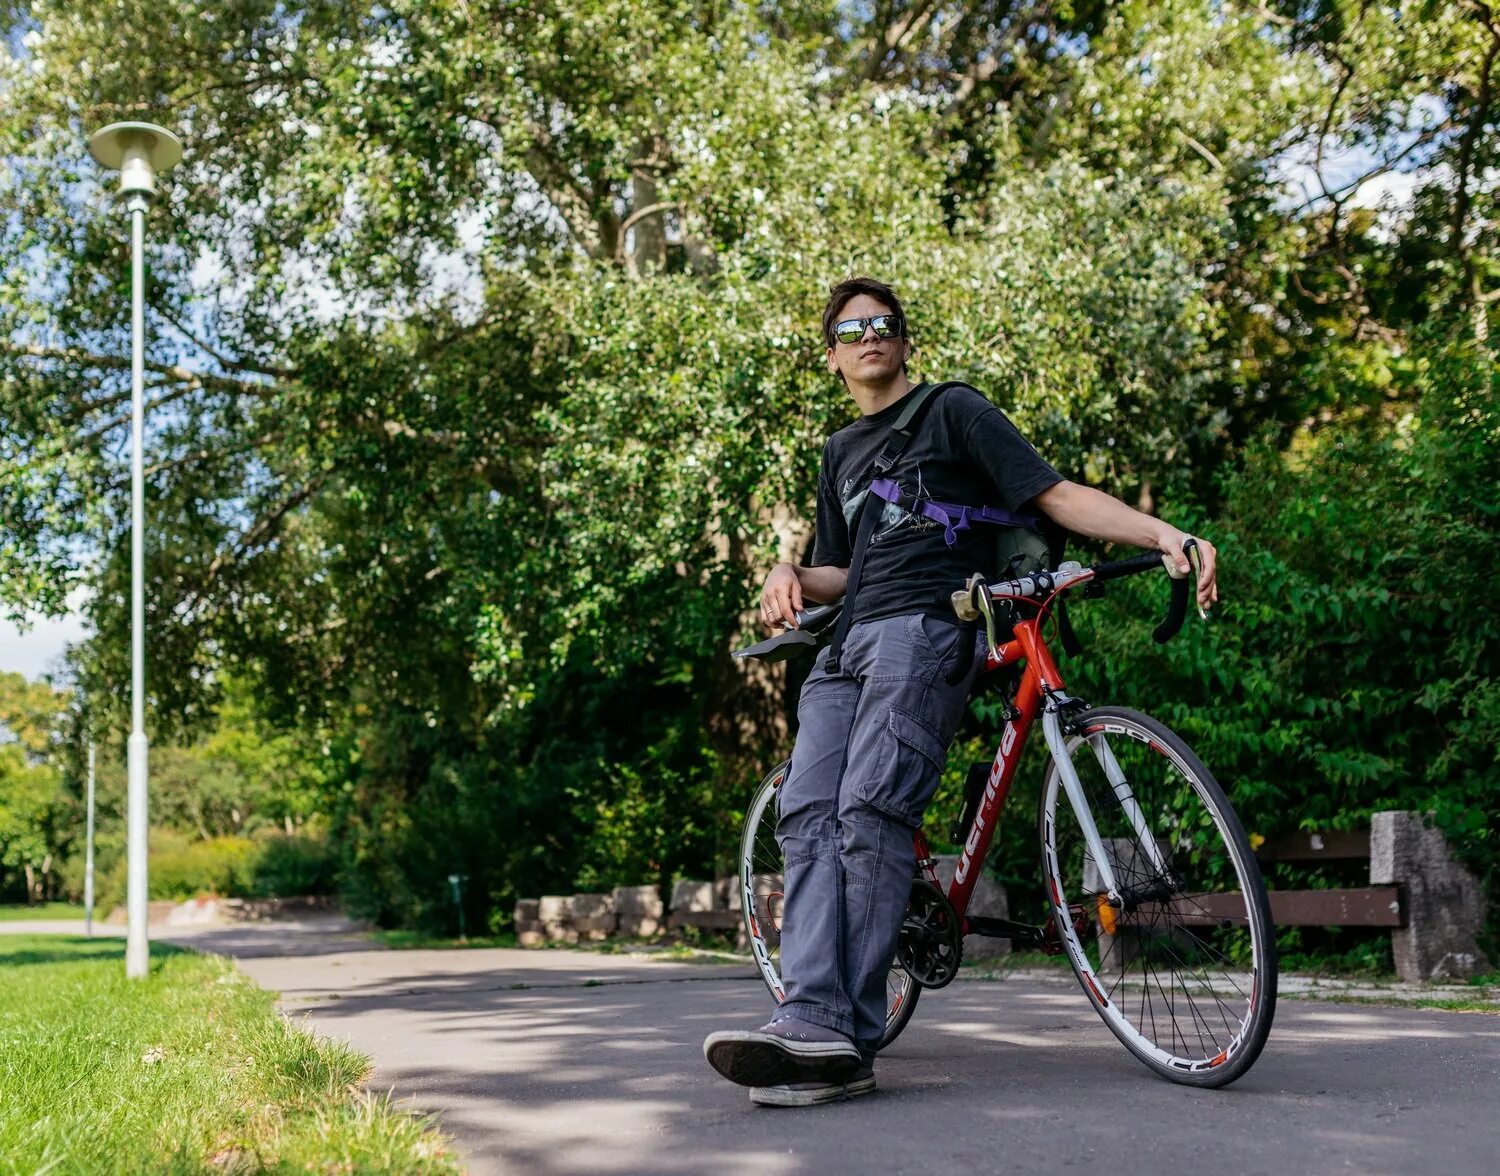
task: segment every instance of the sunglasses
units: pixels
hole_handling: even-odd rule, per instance
[[[903,324],[900,316],[893,313],[880,315],[869,318],[857,318],[840,321],[834,325],[833,332],[835,338],[839,343],[850,344],[859,342],[863,337],[867,326],[872,327],[877,337],[884,339],[901,337],[903,332]]]

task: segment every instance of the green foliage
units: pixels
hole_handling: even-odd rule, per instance
[[[1088,609],[1083,625],[1090,656],[1071,676],[1083,696],[1107,696],[1155,711],[1184,734],[1224,784],[1249,829],[1266,836],[1290,830],[1355,827],[1383,808],[1431,812],[1459,855],[1497,892],[1500,850],[1490,815],[1497,777],[1499,626],[1492,599],[1492,570],[1500,559],[1500,378],[1488,352],[1470,342],[1433,335],[1412,349],[1400,371],[1405,399],[1382,418],[1341,422],[1305,433],[1287,455],[1258,445],[1226,480],[1221,518],[1200,525],[1220,546],[1223,600],[1211,625],[1190,625],[1168,647],[1149,647],[1145,621],[1161,609],[1161,585],[1132,581]]]
[[[1410,332],[1439,316],[1483,345],[1493,313],[1495,199],[1490,25],[1463,6],[1241,5],[1199,0],[1103,3],[696,4],[687,0],[375,3],[64,0],[9,8],[0,74],[0,602],[57,610],[71,587],[87,580],[97,638],[78,659],[79,719],[91,731],[123,730],[129,559],[121,467],[128,289],[121,229],[80,146],[85,130],[125,117],[169,121],[188,144],[151,217],[147,590],[157,817],[206,841],[324,818],[354,903],[383,921],[448,926],[447,874],[468,873],[474,927],[521,893],[717,869],[759,768],[784,753],[786,679],[730,662],[766,566],[806,550],[817,447],[853,410],[822,369],[817,317],[829,283],[861,269],[894,277],[912,309],[919,375],[968,378],[991,393],[1065,473],[1142,503],[1195,500],[1243,538],[1226,575],[1259,567],[1250,487],[1265,478],[1300,500],[1304,464],[1331,469],[1327,433],[1381,438],[1384,407],[1461,374],[1418,373]],[[1422,697],[1456,740],[1433,755],[1446,779],[1480,781],[1493,693],[1478,670]],[[1328,743],[1315,763],[1342,791],[1309,807],[1327,816],[1388,770],[1393,752],[1379,740]],[[1417,192],[1409,212],[1377,216],[1335,165],[1351,153]],[[1368,658],[1326,705],[1391,717],[1396,687]],[[1265,716],[1272,690],[1257,694],[1235,763],[1301,754]],[[1161,681],[1187,656],[1114,643],[1111,670]],[[1281,578],[1308,616],[1369,611],[1343,590]],[[1326,626],[1307,621],[1276,654],[1276,688],[1307,685],[1281,663],[1327,649]],[[1226,696],[1234,659],[1263,648],[1228,644],[1202,670]],[[1278,452],[1311,419],[1326,426],[1289,463]],[[1215,481],[1252,437],[1249,473]],[[117,779],[100,796],[117,818]],[[1265,558],[1288,559],[1280,532]]]
[[[270,898],[333,894],[337,883],[337,856],[321,837],[272,833],[251,838],[231,835],[199,840],[178,831],[156,827],[149,837],[148,889],[151,900],[182,900],[205,895],[244,898]],[[123,839],[117,833],[101,837],[96,851],[96,906],[105,913],[126,899],[127,861]],[[69,870],[70,889],[76,896],[82,888],[81,863]]]
[[[45,901],[56,893],[55,872],[74,837],[72,825],[77,809],[63,790],[58,772],[46,764],[29,764],[19,744],[0,744],[0,895],[9,901]]]

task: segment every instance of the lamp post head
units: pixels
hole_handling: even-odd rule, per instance
[[[88,142],[90,153],[102,167],[121,170],[121,194],[155,195],[155,175],[170,168],[180,160],[183,146],[175,134],[158,125],[140,122],[118,122],[105,127],[91,135]]]

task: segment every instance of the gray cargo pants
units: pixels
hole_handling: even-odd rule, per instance
[[[826,671],[829,649],[821,650],[799,698],[799,729],[787,777],[780,790],[777,835],[785,861],[784,905],[781,932],[781,964],[786,995],[779,1012],[848,1034],[870,1058],[884,1033],[887,1007],[886,977],[893,959],[915,869],[913,835],[938,784],[946,752],[984,655],[977,651],[967,674],[951,685],[946,679],[958,659],[960,639],[980,643],[983,635],[931,616],[911,615],[857,623],[847,634],[837,674]]]

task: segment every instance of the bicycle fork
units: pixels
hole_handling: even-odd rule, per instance
[[[1115,873],[1115,862],[1105,847],[1079,777],[1068,751],[1061,718],[1061,704],[1071,700],[1049,692],[1042,714],[1043,734],[1097,870],[1109,904],[1117,908],[1132,909],[1141,902],[1158,897],[1163,882],[1171,889],[1169,865],[1148,825],[1125,776],[1102,733],[1083,736],[1108,779],[1115,798],[1128,820],[1142,853],[1152,866],[1156,881],[1149,887],[1132,887],[1122,891]]]

